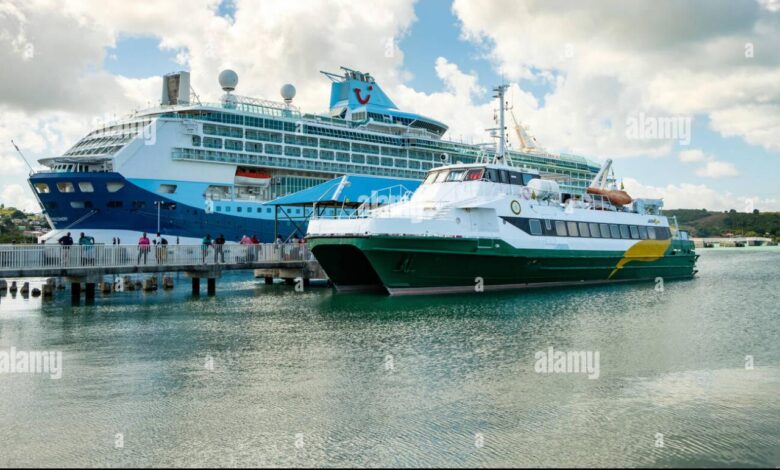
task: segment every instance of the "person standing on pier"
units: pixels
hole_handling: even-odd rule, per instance
[[[205,264],[209,249],[210,248],[212,244],[212,240],[210,234],[208,234],[203,238],[202,243],[202,260],[203,264]]]
[[[262,253],[262,248],[260,245],[260,241],[257,237],[256,235],[253,235],[251,240],[252,242],[253,248],[254,260],[259,260]]]
[[[63,246],[62,251],[62,261],[65,266],[69,264],[70,255],[69,257],[70,248],[73,244],[73,239],[70,232],[68,232],[58,240],[59,245]]]
[[[151,243],[148,237],[145,231],[142,236],[138,242],[138,248],[139,250],[138,255],[138,259],[137,264],[140,264],[141,259],[143,256],[144,264],[145,266],[147,263],[147,258]]]
[[[225,238],[221,233],[214,241],[215,252],[214,259],[215,263],[222,262],[220,263],[225,263],[224,252],[223,248],[225,243]],[[218,262],[218,256],[222,260]]]
[[[240,241],[245,257],[246,262],[250,262],[253,261],[253,252],[252,241],[247,235],[243,235]]]

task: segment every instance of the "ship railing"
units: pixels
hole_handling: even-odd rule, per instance
[[[306,244],[302,243],[273,243],[244,245],[232,244],[206,246],[202,245],[73,245],[69,246],[57,245],[0,245],[0,276],[5,272],[17,272],[36,269],[115,268],[146,266],[169,267],[184,267],[214,265],[248,265],[265,263],[306,262],[314,259]]]

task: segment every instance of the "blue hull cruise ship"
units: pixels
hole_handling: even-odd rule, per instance
[[[292,85],[282,87],[283,103],[233,95],[238,79],[234,71],[222,71],[218,79],[225,93],[219,103],[203,103],[190,91],[188,71],[164,76],[161,106],[141,111],[91,131],[63,155],[39,160],[46,170],[33,173],[29,181],[53,230],[43,237],[53,242],[66,232],[86,232],[100,243],[111,243],[117,237],[124,243],[135,243],[142,232],[161,232],[172,243],[198,243],[203,236],[223,234],[228,241],[237,241],[245,234],[270,243],[278,233],[285,238],[304,235],[311,208],[274,206],[270,201],[344,175],[362,175],[387,178],[387,182],[376,190],[406,183],[412,190],[432,167],[458,162],[472,163],[496,154],[497,144],[468,144],[445,139],[446,125],[431,118],[399,110],[369,74],[343,68],[340,74],[322,72],[332,81],[329,113],[323,115],[303,114],[292,103],[296,91]],[[581,195],[600,168],[598,164],[578,156],[553,154],[536,147],[520,125],[514,124],[521,148],[506,152],[513,165],[537,170],[546,177],[556,179],[564,192]]]

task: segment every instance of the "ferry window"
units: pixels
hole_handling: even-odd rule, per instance
[[[94,192],[94,188],[91,182],[79,182],[78,185],[81,192],[84,192],[89,193]]]
[[[218,212],[222,212],[222,207],[220,206],[216,206],[216,211]]]
[[[432,173],[428,173],[423,183],[424,184],[432,184],[436,177],[438,172],[430,172]]]
[[[647,228],[644,226],[640,226],[638,227],[639,231],[639,234],[641,239],[647,239],[648,237]]]
[[[226,206],[225,211],[226,212],[231,212],[231,208],[230,206]]]
[[[630,235],[632,239],[637,239],[639,238],[639,234],[638,227],[633,225],[632,225],[629,227],[630,231]]]
[[[462,176],[466,172],[463,170],[453,170],[451,171],[450,171],[445,180],[447,182],[451,182],[460,181]]]
[[[542,231],[541,222],[537,219],[530,219],[529,222],[530,233],[533,235],[542,235]]]
[[[73,184],[69,182],[58,182],[57,185],[58,191],[62,193],[70,193],[75,192],[75,190]]]
[[[590,232],[590,236],[596,238],[600,237],[601,235],[600,234],[599,225],[595,223],[591,223],[589,224]]]
[[[45,183],[36,183],[34,186],[37,192],[41,194],[46,194],[50,193],[50,189],[48,185]]]
[[[467,181],[472,181],[481,180],[484,172],[484,169],[480,168],[476,169],[472,169],[467,172],[465,177],[464,180]]]
[[[534,179],[540,179],[540,176],[538,175],[533,174],[523,173],[522,178],[523,176],[523,185],[528,185],[529,182]]]
[[[627,239],[630,238],[630,233],[629,229],[627,225],[620,225],[619,228],[620,228],[620,232],[621,238]]]
[[[70,204],[71,207],[75,209],[81,209],[85,207],[85,205],[84,201],[71,201]]]
[[[133,201],[132,205],[133,209],[140,209],[145,207],[145,202],[143,201]]]
[[[621,234],[618,225],[614,224],[612,224],[608,227],[610,227],[610,233],[612,238],[616,238],[617,239],[621,238]]]
[[[567,222],[567,228],[570,236],[574,237],[578,237],[577,223],[575,222]]]
[[[499,170],[499,179],[500,183],[504,184],[508,184],[509,183],[508,172],[504,170]]]
[[[604,238],[610,238],[610,232],[608,224],[599,224],[601,235]]]
[[[583,222],[579,222],[581,223],[578,223],[579,232],[582,237],[588,237],[590,236],[588,226],[588,224]]]
[[[437,176],[434,182],[435,183],[439,183],[445,180],[446,177],[448,173],[446,170],[444,171],[437,172]]]
[[[50,201],[45,204],[46,207],[53,210],[58,208],[58,203],[54,201]]]
[[[523,183],[522,173],[513,172],[509,172],[509,183],[513,185],[522,185]]]
[[[114,193],[118,191],[124,187],[124,183],[122,182],[108,182],[106,185],[107,191],[110,193]]]
[[[486,174],[485,176],[488,181],[493,182],[497,182],[499,181],[498,176],[498,171],[495,169],[488,169],[486,170]]]
[[[123,202],[121,201],[110,201],[107,203],[107,207],[112,208],[119,208],[123,207]]]
[[[655,227],[647,227],[648,238],[653,240],[657,238],[656,233]]]
[[[238,208],[237,206],[237,212],[241,213],[243,209],[243,208],[239,206]]]
[[[548,232],[552,231],[552,224],[551,220],[547,219],[545,219],[545,228]]]
[[[252,207],[247,207],[247,213],[251,213],[252,211]]]
[[[566,223],[562,221],[555,221],[556,235],[559,236],[567,236],[566,225]]]
[[[192,146],[199,147],[201,146],[201,137],[197,135],[193,135],[195,136],[192,136]]]

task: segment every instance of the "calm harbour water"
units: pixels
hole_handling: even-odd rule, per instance
[[[328,288],[308,288],[303,294],[281,285],[265,286],[247,275],[232,274],[220,280],[216,298],[191,299],[188,280],[181,276],[174,292],[130,292],[101,297],[91,306],[70,307],[68,292],[60,292],[52,303],[6,295],[0,299],[0,349],[63,351],[63,375],[58,381],[41,374],[0,374],[0,466],[62,466],[618,466],[779,466],[780,454],[780,249],[700,249],[699,275],[694,281],[668,282],[660,293],[652,283],[591,288],[408,298],[335,294]],[[552,347],[562,351],[599,351],[600,377],[590,381],[585,374],[541,374],[534,371],[535,353]],[[746,370],[746,355],[753,357],[754,369]]]

